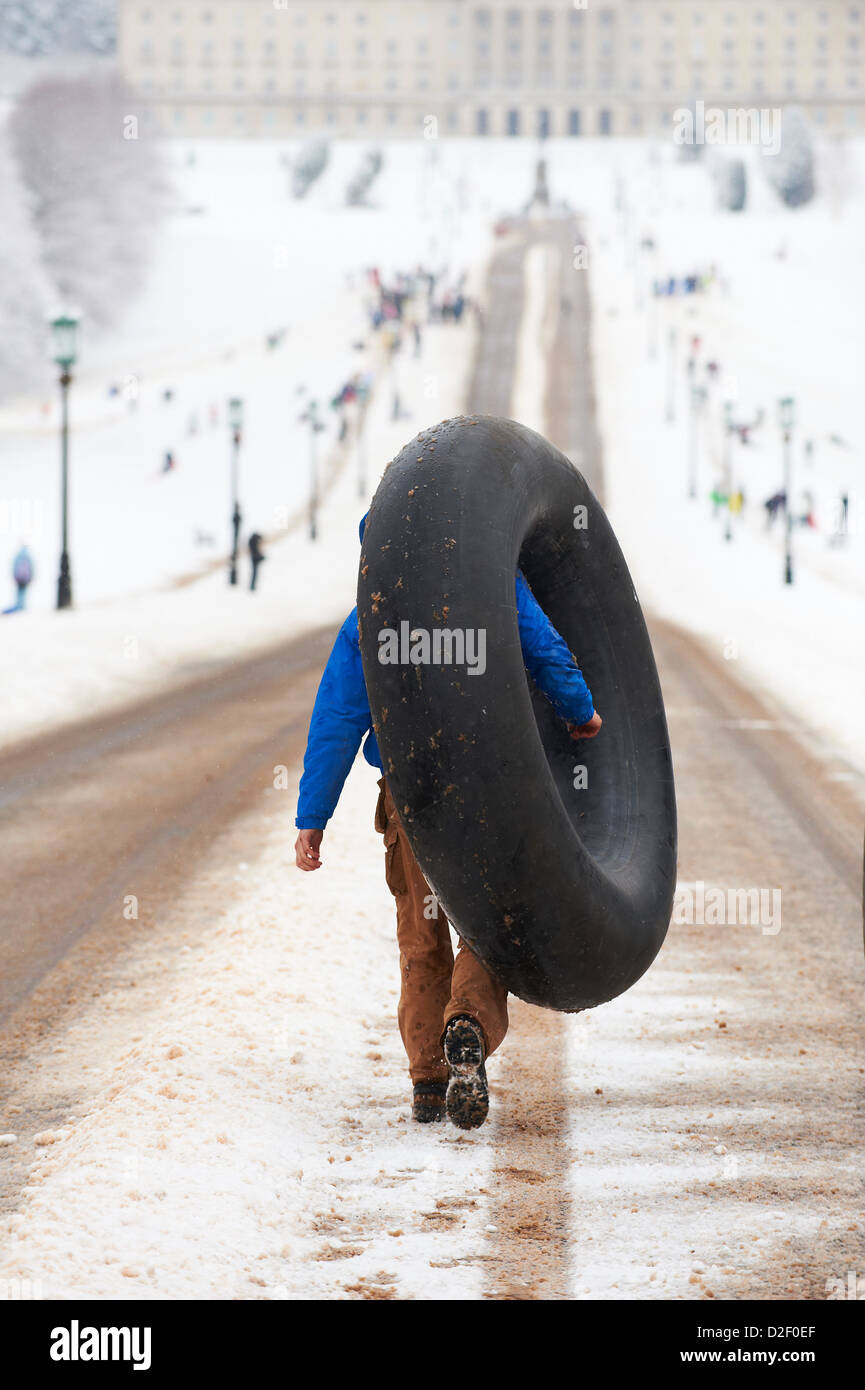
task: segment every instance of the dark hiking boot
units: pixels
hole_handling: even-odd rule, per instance
[[[471,1129],[481,1126],[487,1118],[489,1104],[488,1087],[484,1064],[484,1043],[482,1030],[475,1020],[465,1015],[451,1019],[447,1026],[443,1041],[444,1053],[450,1072],[446,1102],[447,1115],[453,1124],[462,1129]]]
[[[424,1124],[443,1120],[445,1112],[446,1083],[424,1082],[418,1082],[413,1085],[413,1094],[412,1117],[416,1122]]]

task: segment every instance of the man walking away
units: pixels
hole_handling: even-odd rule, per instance
[[[14,557],[12,569],[13,577],[17,591],[16,608],[23,611],[26,607],[26,600],[27,590],[34,577],[34,566],[28,547],[24,544]]]
[[[250,591],[256,590],[258,568],[265,558],[262,548],[262,536],[256,532],[249,537],[249,550],[251,565],[251,572]]]
[[[364,759],[381,773],[374,827],[383,835],[386,881],[395,900],[401,976],[398,1022],[413,1086],[413,1118],[422,1124],[448,1117],[458,1128],[471,1129],[483,1124],[489,1108],[485,1061],[503,1041],[508,1025],[507,992],[461,939],[454,960],[448,921],[417,863],[389,788],[372,723],[361,658],[356,607],[342,626],[322,678],[313,710],[297,807],[296,865],[305,872],[321,868],[321,839],[362,741]],[[521,573],[515,573],[514,599],[524,664],[575,739],[595,737],[602,725],[576,660],[535,599]],[[366,517],[359,524],[362,541]]]

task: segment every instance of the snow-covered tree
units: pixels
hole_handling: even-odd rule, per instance
[[[77,305],[96,329],[110,326],[143,280],[152,235],[169,202],[168,184],[163,174],[160,146],[140,135],[134,99],[116,75],[67,78],[54,75],[41,79],[22,96],[9,120],[10,140],[31,205],[44,268],[60,300]]]
[[[808,122],[803,112],[798,108],[788,108],[783,111],[780,146],[778,153],[765,153],[765,168],[768,181],[786,204],[791,207],[803,206],[812,200],[815,190],[814,167],[815,163],[813,140]]]
[[[303,198],[317,178],[322,174],[328,163],[330,151],[328,143],[324,140],[316,138],[306,143],[299,152],[293,166],[292,189],[294,197]]]
[[[346,200],[349,205],[362,205],[366,203],[369,190],[379,173],[383,163],[383,155],[381,150],[377,148],[372,148],[363,155],[360,165],[350,181],[346,191]]]
[[[736,156],[730,157],[720,156],[713,165],[712,171],[715,182],[717,202],[719,207],[727,211],[738,212],[745,208],[747,196],[747,181],[746,168],[743,158]]]
[[[3,211],[3,226],[0,238],[0,320],[4,328],[0,336],[0,399],[34,384],[47,374],[48,334],[45,317],[52,306],[52,292],[39,261],[38,243],[26,191],[10,149],[7,130],[0,127],[0,205]]]
[[[115,5],[113,0],[65,0],[3,0],[0,4],[0,48],[27,55],[40,55],[66,51],[112,52],[116,44]]]

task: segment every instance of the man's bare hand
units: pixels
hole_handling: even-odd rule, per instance
[[[303,829],[299,831],[295,846],[297,867],[305,872],[321,868],[320,849],[323,833],[322,829]]]
[[[569,726],[569,731],[571,738],[576,740],[593,738],[597,735],[602,726],[602,720],[599,714],[595,711],[589,721],[581,725],[573,725]]]

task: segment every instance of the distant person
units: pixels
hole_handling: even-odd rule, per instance
[[[165,452],[162,472],[166,473],[174,470],[176,466],[175,459],[172,451],[169,450]]]
[[[16,586],[16,602],[13,611],[23,611],[26,607],[27,591],[34,577],[34,567],[30,551],[26,545],[22,545],[13,560],[12,567],[13,580]]]
[[[785,491],[781,490],[776,492],[764,501],[764,507],[766,511],[766,529],[770,529],[776,518],[781,511],[786,511],[787,500]]]
[[[256,532],[251,534],[249,541],[249,550],[251,566],[251,573],[250,590],[255,591],[257,583],[258,568],[265,558],[262,547],[262,536]]]

